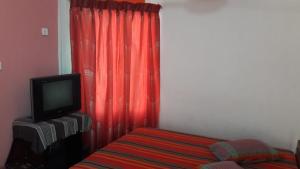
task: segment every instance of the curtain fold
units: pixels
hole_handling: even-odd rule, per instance
[[[160,96],[160,30],[159,12],[160,5],[146,4],[134,4],[123,2],[108,2],[85,0],[71,0],[70,18],[72,55],[73,71],[81,73],[82,77],[82,111],[88,113],[93,119],[93,124],[92,129],[87,137],[93,149],[99,148],[127,133],[138,127],[157,127],[159,122]]]

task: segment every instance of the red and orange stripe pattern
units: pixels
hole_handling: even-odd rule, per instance
[[[213,139],[205,137],[191,135],[156,129],[140,128],[110,144],[102,149],[94,153],[80,163],[70,168],[73,169],[147,169],[189,169],[201,167],[202,165],[217,161],[216,157],[209,151],[209,146],[219,141],[218,139]],[[247,169],[297,169],[294,156],[291,152],[281,151],[282,160],[274,162],[260,163],[244,166],[243,167]]]

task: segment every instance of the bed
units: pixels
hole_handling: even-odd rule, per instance
[[[139,128],[129,134],[122,137],[116,141],[99,150],[71,168],[72,169],[117,169],[165,169],[170,168],[187,169],[198,168],[205,164],[217,161],[216,157],[209,150],[208,146],[222,140],[204,137],[157,129],[143,128]],[[249,165],[243,165],[242,167],[246,169],[298,169],[295,156],[292,152],[284,150],[279,150],[280,152],[281,160],[279,161],[258,163]]]

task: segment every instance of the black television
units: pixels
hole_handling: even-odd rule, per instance
[[[48,120],[54,118],[58,118],[73,112],[80,110],[81,106],[80,80],[80,74],[67,74],[65,75],[61,75],[45,77],[33,78],[30,80],[31,90],[32,117],[35,123],[36,122]]]

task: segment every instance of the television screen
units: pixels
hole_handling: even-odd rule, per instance
[[[43,120],[47,120],[53,118],[57,118],[73,112],[79,110],[81,106],[80,87],[80,74],[70,74],[68,75],[63,75],[47,77],[37,78],[31,79],[32,111],[32,115],[35,122]]]
[[[61,107],[72,106],[73,102],[72,87],[72,81],[70,80],[65,80],[61,81],[46,83],[43,86],[43,100],[44,104],[43,109],[45,111],[47,111],[59,108]]]

